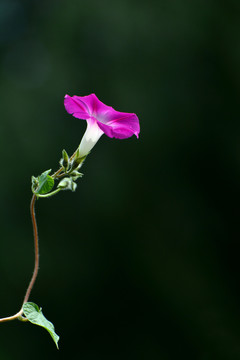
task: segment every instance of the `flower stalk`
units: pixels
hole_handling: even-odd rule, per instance
[[[66,165],[66,152],[64,149],[62,153],[63,157],[60,161],[60,164],[64,164],[61,168],[51,176],[48,175],[50,171],[49,170],[45,172],[37,178],[33,177],[32,180],[32,188],[33,194],[30,205],[30,213],[32,221],[33,230],[34,246],[34,251],[35,255],[33,275],[32,276],[25,294],[21,309],[17,313],[13,315],[8,317],[0,318],[0,323],[15,320],[28,321],[28,319],[23,316],[23,305],[27,303],[29,299],[32,289],[36,281],[38,273],[39,267],[39,242],[37,222],[36,219],[35,206],[37,198],[47,198],[55,195],[62,190],[69,189],[75,191],[77,186],[72,179],[75,180],[83,175],[76,170],[81,164],[85,158],[83,160],[79,161],[78,165],[74,165],[74,168],[68,170],[68,166],[63,166]],[[72,176],[70,178],[66,177],[61,181],[56,189],[50,192],[42,193],[38,193],[38,190],[41,185],[41,181],[46,181],[44,180],[48,178],[54,181],[68,175]],[[77,149],[70,158],[70,161],[74,164],[75,159],[78,149]],[[66,185],[62,184],[65,180]],[[78,161],[78,158],[75,160]]]
[[[34,193],[30,204],[30,211],[32,222],[33,228],[34,244],[35,256],[34,269],[33,274],[27,289],[23,302],[22,306],[19,312],[18,311],[15,315],[3,318],[0,319],[0,322],[4,322],[13,320],[18,319],[24,321],[28,320],[22,316],[23,312],[23,305],[28,301],[31,291],[36,280],[38,274],[39,264],[39,249],[38,232],[36,219],[35,210],[36,195]]]
[[[32,289],[37,277],[39,268],[39,242],[37,224],[36,219],[35,208],[36,196],[37,195],[33,194],[30,206],[30,212],[32,221],[33,229],[34,243],[35,257],[35,261],[33,274],[30,282],[25,295],[24,299],[23,304],[27,302],[28,300]]]

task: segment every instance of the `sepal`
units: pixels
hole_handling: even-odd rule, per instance
[[[71,167],[71,171],[76,170],[77,170],[82,166],[85,159],[86,159],[87,155],[83,156],[80,156],[80,152],[79,149],[78,149],[76,154],[72,162]]]

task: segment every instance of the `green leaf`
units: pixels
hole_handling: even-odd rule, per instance
[[[49,174],[51,171],[51,169],[42,173],[38,178],[38,187],[36,191],[35,190],[35,194],[45,194],[51,191],[54,185],[54,180]]]
[[[41,308],[38,307],[35,303],[31,302],[28,302],[23,305],[23,312],[26,317],[30,322],[34,324],[42,327],[46,329],[50,334],[55,343],[58,349],[58,345],[59,337],[55,332],[54,325],[44,317]]]

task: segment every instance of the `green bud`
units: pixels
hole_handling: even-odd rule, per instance
[[[60,166],[62,166],[63,167],[65,172],[69,169],[69,157],[66,151],[63,149],[62,153],[62,157],[60,161]]]
[[[78,178],[79,178],[83,176],[83,173],[81,173],[76,170],[75,170],[71,172],[70,175],[75,182]]]
[[[72,182],[72,184],[71,191],[74,192],[75,192],[76,188],[77,188],[77,184],[74,182]]]
[[[77,188],[77,184],[74,182],[72,178],[65,178],[61,180],[57,187],[63,190],[70,190],[74,192],[76,189]]]
[[[70,186],[71,180],[70,178],[65,178],[63,179],[59,182],[59,183],[57,187],[63,189],[65,189]]]
[[[37,178],[33,176],[32,177],[31,179],[32,183],[32,192],[35,192],[37,190],[39,183],[38,178]]]

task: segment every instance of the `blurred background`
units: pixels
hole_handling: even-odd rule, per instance
[[[1,113],[0,142],[1,158],[0,217],[1,221],[0,266],[1,291],[0,302],[0,317],[11,315],[19,310],[33,267],[33,242],[29,205],[31,197],[30,177],[50,168],[56,171],[63,147],[70,154],[76,149],[85,130],[85,122],[74,118],[65,111],[63,103],[64,94],[84,96],[94,92],[100,100],[120,111],[136,113],[140,119],[141,131],[139,140],[132,138],[122,141],[103,136],[93,150],[82,169],[84,176],[79,182],[76,193],[64,192],[53,198],[38,200],[36,208],[40,240],[40,273],[30,299],[42,307],[46,317],[53,322],[60,339],[58,352],[47,331],[38,327],[14,321],[0,326],[0,359],[92,359],[203,360],[240,358],[240,290],[239,237],[240,130],[239,115],[240,75],[240,4],[238,0],[221,1],[207,0],[104,0],[100,1],[22,0],[0,0],[0,81]]]

